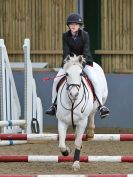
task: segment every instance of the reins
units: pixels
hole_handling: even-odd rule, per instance
[[[76,127],[76,125],[74,124],[73,113],[74,107],[73,109],[74,103],[72,103],[71,114],[72,124],[74,131]]]
[[[81,113],[82,113],[84,112],[87,105],[87,103],[89,99],[89,93],[87,88],[82,79],[81,78],[81,83],[83,87],[83,94],[81,99],[74,107],[75,100],[73,103],[73,101],[70,97],[68,93],[69,91],[69,87],[72,86],[76,86],[79,92],[80,87],[81,86],[77,84],[73,84],[67,85],[67,81],[65,81],[61,89],[60,96],[60,102],[62,106],[65,110],[71,111],[71,116],[73,129],[77,128],[76,127],[74,124],[73,113],[74,109],[78,107],[80,105],[84,98],[85,98],[85,102],[82,107],[81,109]],[[63,91],[63,90],[65,86],[66,85],[67,94],[69,99],[71,102],[72,106],[71,108],[67,108],[63,105],[61,97],[63,96],[61,96]],[[86,92],[88,93],[88,97],[86,96]]]

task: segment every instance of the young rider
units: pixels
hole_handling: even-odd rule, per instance
[[[74,54],[79,55],[83,55],[86,61],[86,63],[84,63],[84,68],[83,70],[88,77],[92,83],[94,88],[97,100],[99,104],[98,110],[101,117],[102,118],[106,117],[110,112],[108,108],[102,105],[102,95],[100,91],[100,84],[98,80],[97,81],[97,76],[93,68],[93,59],[91,55],[90,49],[89,34],[83,30],[81,28],[83,24],[83,20],[81,16],[80,15],[76,13],[73,13],[69,15],[67,19],[67,25],[69,29],[67,32],[63,33],[62,39],[63,41],[63,60],[69,55]],[[56,77],[54,80],[52,94],[52,105],[46,112],[46,114],[53,115],[55,115],[56,111],[56,103],[57,95],[56,88],[61,78],[62,77]],[[56,76],[59,76],[65,74],[65,73],[62,67]],[[62,65],[63,67],[63,63],[62,61]]]

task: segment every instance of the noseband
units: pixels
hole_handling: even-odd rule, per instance
[[[80,85],[78,84],[68,84],[67,82],[67,85],[66,90],[70,90],[69,91],[74,87],[76,87],[78,91],[79,91],[81,84]],[[72,87],[71,89],[69,88]]]

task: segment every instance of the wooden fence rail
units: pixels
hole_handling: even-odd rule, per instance
[[[23,62],[22,50],[23,40],[28,37],[31,41],[31,60],[34,62],[48,62],[50,67],[56,67],[60,66],[62,58],[62,32],[66,30],[66,18],[70,12],[76,11],[76,5],[77,1],[75,0],[18,0],[0,0],[0,37],[4,39],[7,47],[8,52],[10,55],[10,60],[13,62]]]
[[[102,57],[102,66],[105,72],[116,72],[116,71],[121,72],[132,71],[133,73],[133,22],[132,18],[133,14],[133,0],[127,0],[129,1],[123,0],[108,0],[110,1],[105,0],[101,0],[101,50],[96,51],[96,54],[100,54]]]

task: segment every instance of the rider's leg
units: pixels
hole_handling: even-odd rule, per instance
[[[56,89],[58,84],[60,80],[63,76],[60,76],[64,74],[65,74],[64,70],[61,68],[55,78],[53,83],[52,94],[52,106],[49,106],[51,107],[47,110],[46,111],[45,113],[51,115],[55,115],[56,111],[56,107],[57,107],[56,103],[57,99],[57,93]]]
[[[93,67],[88,65],[86,65],[84,69],[84,73],[85,72],[92,83],[93,84],[96,96],[99,106],[98,108],[101,118],[103,118],[109,115],[110,112],[108,108],[104,106],[103,107],[102,94],[100,83],[97,78],[97,76]]]

